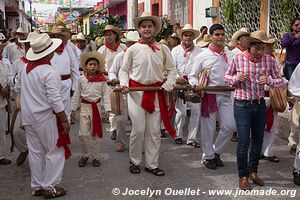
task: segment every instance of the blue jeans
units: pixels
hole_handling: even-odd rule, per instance
[[[259,100],[248,101],[244,100],[234,100],[234,115],[236,123],[238,135],[238,142],[236,154],[237,158],[238,171],[239,177],[247,176],[248,178],[250,172],[257,172],[257,168],[258,166],[262,148],[266,118],[266,107],[265,100],[262,98]],[[248,160],[248,156],[249,146],[250,150],[249,161]]]
[[[287,80],[290,80],[292,74],[298,64],[288,63],[290,62],[286,61],[285,66],[284,70],[283,68],[284,75]]]

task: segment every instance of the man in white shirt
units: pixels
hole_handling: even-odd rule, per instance
[[[174,60],[177,71],[177,77],[188,83],[188,76],[191,72],[195,57],[201,52],[201,49],[194,45],[193,40],[199,36],[199,31],[192,28],[191,24],[187,24],[181,29],[177,30],[179,38],[181,39],[181,45],[176,46],[172,50],[172,56]],[[186,122],[187,118],[187,112],[189,108],[191,113],[188,128],[188,134],[186,144],[192,146],[196,148],[200,148],[200,145],[197,140],[196,136],[198,131],[199,125],[200,110],[199,108],[200,104],[198,103],[186,102],[182,99],[177,98],[175,106],[176,113],[175,120],[175,128],[177,135],[175,142],[177,144],[182,144],[183,132],[183,128]]]
[[[235,129],[235,124],[233,112],[233,102],[231,96],[231,92],[217,91],[206,92],[203,97],[201,103],[201,129],[201,145],[203,152],[202,158],[204,162],[203,163],[207,168],[215,170],[219,167],[223,167],[224,165],[220,157],[229,141],[230,141],[231,136]],[[211,40],[210,46],[197,56],[190,74],[190,79],[189,81],[191,85],[198,85],[199,81],[199,75],[204,69],[208,69],[210,71],[207,86],[228,86],[224,80],[224,76],[233,55],[231,52],[224,48],[225,33],[223,25],[215,24],[210,27],[209,31]],[[216,132],[216,124],[217,116],[220,123],[220,131],[214,143],[214,136]]]
[[[62,196],[66,194],[66,190],[58,185],[61,181],[65,160],[65,158],[69,158],[71,154],[68,144],[70,144],[69,134],[70,126],[64,107],[60,93],[60,76],[56,70],[52,67],[50,61],[54,54],[55,49],[59,47],[62,42],[60,39],[51,39],[46,33],[42,33],[30,42],[31,47],[26,54],[26,57],[29,61],[28,65],[19,74],[20,85],[16,85],[17,92],[21,91],[22,123],[25,128],[28,145],[29,155],[29,161],[31,172],[31,180],[32,196],[39,196],[43,195],[46,198]]]
[[[135,19],[134,23],[142,38],[137,43],[128,48],[124,56],[124,62],[119,72],[120,84],[124,93],[129,93],[129,87],[161,87],[167,91],[172,91],[176,76],[176,69],[170,52],[167,46],[161,45],[155,41],[154,37],[160,30],[161,26],[161,22],[160,18],[156,16],[152,16],[145,11],[140,17]],[[136,92],[130,92],[128,96],[128,103],[129,115],[132,121],[132,131],[130,135],[130,145],[129,149],[130,165],[130,172],[134,174],[140,173],[139,166],[142,160],[142,153],[145,152],[145,171],[153,174],[157,176],[164,176],[165,172],[158,167],[158,161],[161,138],[160,126],[162,120],[167,131],[175,138],[176,132],[170,127],[166,103],[162,91],[146,92],[138,91]]]
[[[25,51],[24,46],[17,40],[25,40],[27,36],[28,33],[23,30],[23,28],[18,28],[16,31],[16,39],[14,43],[10,44],[7,48],[7,56],[8,60],[12,63],[18,59],[24,56],[25,55]]]

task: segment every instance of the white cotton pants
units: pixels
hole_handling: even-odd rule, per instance
[[[291,128],[291,132],[292,132],[299,138],[300,138],[300,130],[299,117],[300,117],[298,113],[299,113],[299,106],[300,102],[298,101],[296,101],[293,108],[292,113]],[[294,162],[294,168],[299,171],[300,169],[300,139],[299,139],[298,140],[298,144],[296,148],[296,154]],[[296,108],[297,106],[297,110]]]
[[[202,158],[203,160],[215,158],[215,153],[221,155],[224,151],[226,146],[229,142],[231,138],[233,133],[236,129],[236,126],[233,113],[233,102],[231,97],[229,96],[217,94],[216,97],[218,111],[214,113],[210,113],[209,117],[200,116],[201,122],[201,144],[203,152]],[[216,133],[216,119],[218,119],[220,123],[220,130],[216,139],[214,143],[214,137]]]
[[[151,169],[154,169],[158,167],[159,152],[161,141],[161,131],[160,133],[161,117],[159,107],[158,98],[156,94],[155,101],[155,110],[153,113],[149,113],[141,107],[141,101],[143,92],[131,92],[128,96],[128,103],[129,115],[132,121],[132,130],[130,136],[129,156],[131,161],[136,165],[140,164],[142,160],[142,152],[145,151],[145,166]]]
[[[6,120],[2,120],[4,121],[0,123],[0,159],[4,158],[5,154],[6,143],[5,140],[5,128]],[[5,107],[1,107],[0,110],[0,119],[6,119],[5,117],[7,116],[6,113]]]
[[[21,128],[22,124],[22,120],[21,111],[18,111],[18,114],[15,121],[14,126],[13,133],[14,137],[15,147],[21,152],[26,152],[28,148],[27,149],[27,144],[25,130],[24,130]]]
[[[92,106],[93,105],[81,103],[80,118],[80,124],[79,139],[81,144],[82,150],[82,156],[89,157],[89,146],[91,149],[91,154],[93,159],[99,159],[100,157],[100,139],[97,135],[94,137],[92,137],[92,121],[93,117],[92,110]],[[101,118],[100,104],[99,102],[97,105]]]
[[[124,94],[124,111],[122,115],[116,115],[116,131],[117,133],[116,142],[119,143],[125,144],[126,142],[126,125],[128,118],[128,107],[127,96],[126,98]]]
[[[272,128],[271,126],[270,132],[265,131],[264,133],[264,137],[262,149],[262,154],[267,157],[273,157],[273,144],[275,139],[275,135],[277,130],[278,124],[278,112],[273,111],[273,117],[274,115],[273,123]],[[265,97],[266,107],[267,105],[267,110],[269,109],[270,105],[270,99],[269,97]]]
[[[68,80],[62,80],[61,83],[61,91],[60,89],[61,96],[64,106],[66,115],[70,122],[71,108],[71,98],[70,94],[72,85],[71,86],[72,82],[71,79],[66,79]]]
[[[197,138],[196,138],[199,126],[200,108],[200,104],[198,103],[193,103],[189,102],[183,103],[185,102],[181,99],[177,99],[175,105],[176,114],[175,119],[175,129],[177,134],[177,138],[183,138],[183,128],[187,120],[187,111],[189,107],[191,113],[188,128],[187,144],[193,142],[197,142]]]
[[[31,186],[33,190],[37,190],[42,188],[48,190],[53,189],[55,185],[59,184],[61,181],[65,160],[64,153],[64,149],[56,147],[58,137],[58,133],[55,114],[52,117],[48,119],[37,124],[30,125],[26,125],[25,128],[27,136],[27,141],[29,153],[29,161],[31,172]]]

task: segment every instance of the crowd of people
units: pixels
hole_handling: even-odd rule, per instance
[[[290,32],[286,33],[282,40],[282,47],[286,48],[285,68],[281,71],[279,59],[273,55],[274,45],[280,41],[260,30],[250,32],[244,27],[234,33],[229,43],[225,44],[226,33],[222,24],[214,24],[208,28],[204,26],[199,30],[194,29],[190,23],[181,27],[179,23],[174,25],[173,34],[158,42],[154,37],[161,31],[161,19],[146,12],[133,21],[136,31],[129,31],[124,34],[119,28],[112,25],[106,25],[102,32],[102,39],[95,42],[87,38],[81,33],[74,35],[63,25],[55,25],[50,32],[42,33],[35,32],[27,33],[19,27],[9,40],[0,32],[0,119],[8,119],[7,114],[13,118],[7,123],[0,123],[0,165],[12,164],[5,156],[5,130],[10,129],[14,144],[20,153],[16,160],[17,165],[22,165],[28,156],[31,173],[31,181],[32,195],[49,198],[65,195],[67,190],[60,186],[65,160],[71,156],[69,129],[79,114],[80,126],[78,133],[82,154],[77,166],[85,167],[91,155],[94,168],[100,166],[100,143],[103,136],[102,118],[109,119],[111,139],[115,141],[117,152],[124,152],[126,144],[126,121],[131,120],[132,126],[129,142],[129,173],[139,174],[144,153],[145,163],[145,171],[157,176],[164,176],[165,172],[159,166],[159,154],[162,137],[166,137],[166,131],[174,140],[174,145],[187,145],[202,149],[202,164],[209,169],[214,170],[224,166],[222,155],[230,142],[237,142],[236,155],[240,189],[250,190],[249,179],[259,186],[263,186],[264,182],[258,175],[259,160],[264,159],[273,162],[279,162],[279,158],[273,154],[272,148],[278,125],[278,112],[272,106],[269,93],[270,88],[288,87],[290,98],[287,108],[291,114],[291,132],[288,145],[295,154],[293,174],[295,184],[300,185],[300,145],[296,138],[299,134],[300,85],[298,80],[300,76],[300,18],[293,19]],[[184,127],[188,121],[187,138],[184,140]]]

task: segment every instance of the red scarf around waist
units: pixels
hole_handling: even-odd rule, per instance
[[[166,129],[172,137],[176,137],[176,132],[171,126],[169,121],[168,110],[165,100],[163,91],[144,91],[144,93],[142,99],[141,107],[150,113],[153,113],[155,109],[155,98],[156,92],[158,95],[159,105],[161,117],[163,122]],[[130,79],[129,82],[129,86],[132,87],[155,87],[162,86],[163,83],[161,82],[150,84],[145,85]]]
[[[205,93],[201,101],[201,116],[204,117],[208,118],[210,117],[210,113],[213,113],[217,111],[217,105],[216,98],[216,94],[209,94]]]
[[[69,138],[69,133],[65,134],[63,132],[63,128],[62,123],[58,116],[56,115],[57,126],[58,130],[58,134],[57,147],[63,147],[65,151],[65,157],[66,159],[70,158],[71,154],[71,153],[70,149],[68,145],[71,144],[70,137]]]
[[[26,64],[30,61],[24,56],[20,58],[22,62],[24,62]]]
[[[143,40],[139,40],[138,43],[143,44],[147,44],[152,50],[154,53],[156,50],[160,50],[157,46],[155,40],[154,40],[150,43],[148,43]]]
[[[99,103],[101,99],[100,99],[96,102],[92,102],[82,98],[81,102],[85,104],[90,104],[92,107],[92,136],[95,137],[96,135],[100,138],[103,138],[102,122],[100,113],[98,108],[97,103]]]
[[[121,42],[117,42],[114,47],[112,47],[107,43],[105,43],[105,46],[112,51],[115,51],[113,52],[117,51],[118,47],[119,49],[120,43]]]
[[[46,64],[51,65],[51,62],[49,60],[41,59],[40,60],[34,61],[29,61],[26,67],[26,74],[30,73],[33,69],[41,65],[45,65]]]
[[[274,122],[274,115],[272,106],[271,104],[267,111],[266,118],[266,126],[265,130],[266,132],[270,132]]]
[[[210,45],[209,44],[209,49],[215,53],[216,53],[223,56],[226,63],[228,64],[228,60],[227,56],[225,52],[225,49],[224,49],[221,51],[219,51],[219,50],[214,47],[216,46]]]

